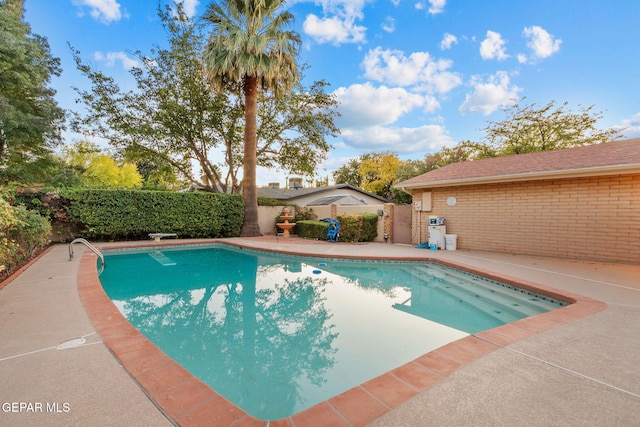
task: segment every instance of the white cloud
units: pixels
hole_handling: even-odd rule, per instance
[[[392,151],[399,154],[424,153],[438,150],[445,146],[451,146],[455,145],[455,141],[447,134],[444,127],[439,125],[426,125],[413,128],[392,127],[390,128],[377,126],[356,130],[348,130],[341,132],[346,144],[353,147],[360,148],[369,152],[392,149]]]
[[[120,9],[121,5],[115,0],[73,0],[73,4],[80,7],[85,6],[89,8],[89,14],[95,19],[103,23],[108,24],[115,21],[118,21],[123,17]]]
[[[523,31],[523,36],[528,39],[527,46],[533,51],[532,56],[536,59],[544,59],[559,51],[562,40],[556,38],[541,27],[537,26],[533,26],[531,27],[526,27]]]
[[[450,49],[453,45],[458,43],[458,40],[456,36],[449,33],[445,33],[442,40],[440,44],[440,49],[442,50],[446,50]]]
[[[459,108],[460,113],[480,113],[488,115],[497,110],[500,106],[511,104],[517,100],[522,89],[511,83],[508,74],[503,71],[498,71],[496,74],[492,75],[485,81],[476,76],[472,77],[471,84],[473,88],[473,92],[467,94],[464,102]]]
[[[429,14],[437,14],[442,13],[446,4],[446,0],[427,0],[430,5],[428,8],[426,3],[422,1],[416,2],[414,6],[416,10],[423,10],[428,9]]]
[[[450,60],[440,59],[436,60],[427,52],[414,52],[407,57],[402,51],[394,50],[387,50],[377,47],[367,53],[362,65],[365,70],[365,77],[376,81],[399,86],[413,86],[417,89],[432,93],[447,93],[457,86],[461,84],[461,79],[458,74],[448,71],[454,63]]]
[[[346,88],[342,87],[337,89],[334,94],[337,98],[339,105],[338,110],[341,115],[335,122],[342,129],[387,125],[395,122],[402,116],[417,108],[421,108],[431,111],[439,106],[432,97],[412,93],[402,88],[390,88],[385,86],[375,87],[369,83],[365,84],[355,84]]]
[[[366,41],[366,27],[356,24],[364,18],[363,9],[366,3],[372,0],[320,0],[316,2],[322,5],[323,13],[323,17],[319,17],[314,14],[307,15],[303,24],[303,31],[314,39],[319,43],[331,43],[338,45],[345,43],[362,43]]]
[[[306,18],[303,24],[303,31],[308,35],[312,37],[319,43],[331,43],[338,45],[345,43],[358,43],[365,41],[365,27],[355,25],[351,22],[345,21],[338,17],[324,18],[320,18],[310,13]]]
[[[429,9],[429,13],[434,14],[438,14],[443,12],[444,8],[446,5],[446,0],[429,0],[430,5],[431,5]]]
[[[95,60],[105,63],[108,67],[113,67],[116,62],[121,62],[124,69],[129,70],[135,67],[140,67],[140,64],[138,60],[130,58],[125,52],[109,52],[105,54],[99,51],[98,51],[93,54]]]
[[[622,126],[614,126],[613,128],[619,131],[627,138],[640,138],[640,112],[634,115],[629,119],[622,120]]]
[[[397,7],[399,5],[400,1],[401,0],[391,0],[391,3],[395,6]]]
[[[426,126],[415,128],[389,128],[385,126],[395,123],[404,115],[416,109],[421,109],[429,113],[440,106],[433,97],[412,93],[402,88],[376,87],[368,83],[362,85],[358,84],[337,89],[334,94],[338,98],[340,117],[336,119],[336,123],[341,129],[341,134],[345,146],[359,148],[374,151],[391,147],[395,152],[406,153],[419,151],[423,152],[436,146],[440,148],[443,143],[448,143],[451,139],[444,133],[444,127],[438,125]]]
[[[175,0],[176,3],[181,3],[184,11],[188,18],[189,17],[194,17],[196,13],[196,9],[199,3],[199,0]]]
[[[392,34],[395,30],[395,20],[392,16],[388,16],[385,20],[382,25],[382,29],[387,32]]]
[[[505,42],[500,34],[489,30],[487,31],[485,40],[482,41],[480,47],[480,55],[484,60],[493,59],[503,60],[509,57],[506,53],[505,48]]]

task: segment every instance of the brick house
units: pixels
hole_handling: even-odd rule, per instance
[[[565,149],[454,163],[397,184],[395,186],[413,195],[414,207],[412,222],[413,244],[428,241],[428,217],[434,215],[446,218],[446,234],[457,234],[457,248],[636,264],[640,263],[640,138]]]

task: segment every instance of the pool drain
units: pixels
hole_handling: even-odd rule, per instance
[[[80,346],[86,342],[86,340],[83,336],[79,338],[73,339],[67,341],[60,344],[55,348],[58,350],[63,350],[68,349],[75,348]]]

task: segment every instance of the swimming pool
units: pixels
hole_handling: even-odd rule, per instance
[[[100,276],[105,291],[129,321],[167,354],[221,394],[255,417],[262,419],[279,419],[300,411],[469,333],[489,328],[533,314],[559,307],[561,303],[524,293],[482,278],[434,264],[402,262],[362,262],[288,256],[214,245],[206,247],[149,249],[141,250],[105,251],[108,267]],[[489,304],[487,296],[497,297],[498,304]],[[446,313],[456,314],[447,320]]]

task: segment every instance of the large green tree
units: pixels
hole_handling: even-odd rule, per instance
[[[82,180],[80,184],[91,187],[138,188],[142,186],[143,177],[138,172],[134,164],[122,161],[118,162],[111,156],[101,150],[96,144],[86,141],[77,141],[73,145],[65,147],[63,150],[64,161],[72,168],[79,171]]]
[[[343,165],[332,173],[333,179],[335,184],[347,184],[352,185],[356,187],[360,187],[363,178],[360,174],[358,170],[361,161],[361,157],[356,159],[351,159],[348,163]]]
[[[619,138],[619,131],[612,129],[601,130],[596,127],[596,122],[603,117],[602,112],[594,111],[593,106],[585,108],[581,107],[577,113],[568,109],[568,102],[558,106],[554,100],[543,106],[539,106],[535,103],[522,105],[524,98],[519,102],[503,108],[505,118],[500,121],[489,121],[487,126],[484,130],[486,142],[500,155],[507,155],[549,150],[606,142]]]
[[[398,170],[402,163],[396,154],[387,152],[385,153],[377,153],[367,156],[363,156],[358,167],[358,172],[362,179],[361,185],[363,189],[386,198],[391,199],[393,195],[391,190],[396,181],[396,175]]]
[[[418,175],[427,171],[427,163],[417,160],[401,161],[395,153],[384,152],[382,153],[366,153],[356,159],[352,159],[333,173],[333,179],[336,184],[349,184],[389,199],[398,204],[406,204],[411,202],[411,196],[394,188],[394,184]]]
[[[326,93],[325,88],[329,85],[324,81],[316,81],[308,88],[296,83],[291,92],[279,95],[271,91],[263,91],[258,100],[257,145],[257,165],[262,167],[284,169],[292,175],[311,177],[315,174],[317,166],[326,156],[331,147],[326,140],[326,136],[336,136],[340,133],[333,120],[338,113],[334,109],[337,103],[335,96]]]
[[[298,81],[299,75],[297,56],[301,41],[298,33],[285,29],[293,23],[293,15],[288,11],[283,9],[284,0],[225,0],[209,4],[202,19],[213,27],[204,54],[204,60],[207,76],[219,88],[223,88],[229,84],[242,84],[244,99],[244,150],[242,192],[245,203],[244,221],[241,231],[241,236],[256,236],[261,235],[258,220],[256,171],[257,161],[257,112],[259,92],[261,88],[269,88],[276,97],[291,91]]]
[[[416,176],[420,175],[429,171],[427,162],[419,160],[407,160],[402,162],[396,171],[394,182],[393,184],[404,181]],[[392,186],[391,190],[393,202],[397,204],[412,204],[412,195]]]
[[[122,157],[137,164],[139,172],[145,177],[145,187],[171,186],[174,181],[168,166],[186,181],[210,192],[240,193],[243,156],[244,105],[241,84],[228,84],[221,91],[204,78],[202,56],[206,39],[195,22],[188,19],[179,5],[175,10],[159,8],[159,15],[169,37],[167,49],[154,48],[148,56],[136,51],[140,66],[130,71],[136,82],[136,89],[124,93],[115,80],[83,61],[78,51],[73,51],[79,69],[91,82],[90,90],[77,89],[82,103],[88,107],[86,112],[74,114],[73,125],[76,130],[102,137],[119,150]],[[333,122],[335,97],[325,93],[326,82],[316,82],[308,89],[297,83],[293,91],[278,97],[271,91],[261,91],[258,105],[258,139],[257,162],[259,166],[280,168],[297,175],[313,175],[318,163],[324,159],[330,147],[326,140],[326,135],[335,135],[338,131]]]
[[[72,124],[75,130],[105,138],[128,159],[139,163],[151,158],[160,165],[167,163],[186,180],[206,190],[214,192],[232,192],[237,185],[232,179],[225,179],[222,166],[215,161],[227,162],[231,171],[236,169],[236,157],[233,147],[240,144],[236,130],[238,126],[236,117],[243,109],[224,94],[213,92],[204,79],[201,60],[202,38],[197,31],[197,25],[187,18],[180,5],[175,12],[168,7],[157,10],[169,37],[168,49],[153,48],[148,56],[139,51],[135,52],[141,64],[130,71],[136,82],[136,89],[124,93],[113,78],[92,67],[81,58],[80,52],[72,49],[78,69],[91,81],[91,90],[76,89],[80,97],[79,101],[87,107],[86,113],[74,113]],[[213,159],[214,152],[226,153],[224,158]],[[193,164],[198,166],[198,172],[194,171]]]
[[[51,158],[51,150],[60,140],[60,133],[64,125],[64,111],[59,108],[54,98],[55,91],[48,86],[52,76],[57,76],[61,74],[60,59],[52,57],[46,38],[32,33],[30,27],[24,20],[23,0],[0,0],[0,177],[0,181],[39,179],[42,171]]]

